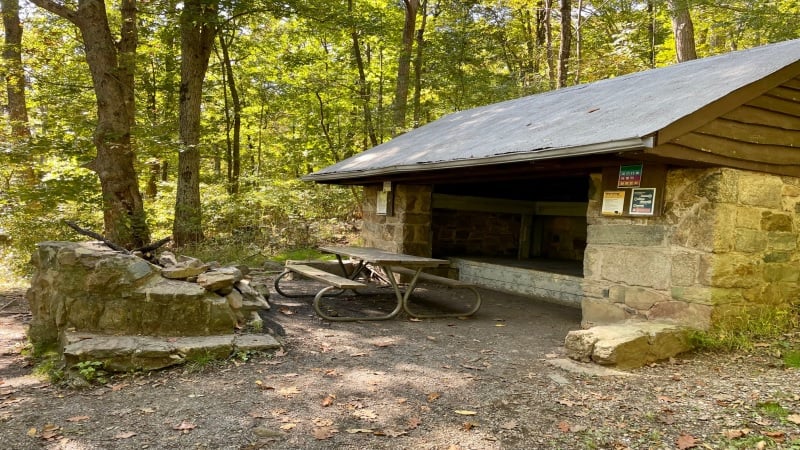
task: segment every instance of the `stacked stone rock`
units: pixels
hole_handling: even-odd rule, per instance
[[[98,242],[41,242],[32,256],[35,271],[27,296],[33,315],[28,334],[35,346],[43,348],[58,346],[68,366],[84,361],[102,361],[109,370],[150,370],[177,364],[199,357],[224,358],[236,352],[259,351],[280,347],[275,339],[262,333],[248,334],[240,332],[250,317],[250,326],[260,327],[257,311],[269,309],[267,287],[249,282],[240,268],[224,267],[190,258],[164,254],[160,263],[168,267],[161,267],[136,256],[115,251]]]
[[[176,256],[170,252],[164,252],[158,257],[158,263],[163,267],[161,274],[164,278],[195,282],[206,290],[226,298],[237,319],[237,323],[241,326],[247,321],[250,326],[261,329],[261,321],[258,311],[271,309],[268,302],[269,288],[263,283],[253,283],[245,278],[249,270],[246,266],[238,267],[221,267],[215,263],[204,263],[198,259],[186,256]]]

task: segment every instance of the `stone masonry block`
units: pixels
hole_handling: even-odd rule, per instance
[[[783,183],[779,176],[753,172],[741,171],[739,176],[738,193],[738,197],[741,204],[773,209],[780,209],[782,206],[782,196]]]

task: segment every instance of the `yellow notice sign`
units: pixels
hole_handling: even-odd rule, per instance
[[[623,215],[625,203],[625,191],[604,191],[602,206],[602,215],[616,216]]]

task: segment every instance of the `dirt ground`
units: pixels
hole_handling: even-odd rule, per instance
[[[756,353],[743,355],[693,354],[625,373],[593,375],[586,371],[561,369],[565,333],[579,327],[579,311],[535,300],[483,290],[484,307],[471,319],[412,320],[403,315],[390,321],[335,323],[321,321],[312,310],[309,297],[290,299],[273,294],[266,324],[278,333],[284,349],[272,355],[238,355],[223,363],[199,363],[159,372],[116,375],[104,383],[80,390],[52,384],[32,374],[33,364],[23,356],[25,323],[31,319],[21,289],[0,293],[0,449],[345,449],[547,449],[800,448],[800,372],[783,368],[773,346],[760,347]],[[373,312],[389,303],[389,291],[377,291],[373,294],[331,302],[340,315],[359,308]],[[457,291],[424,292],[420,294],[460,300]],[[288,287],[309,288],[302,281]]]

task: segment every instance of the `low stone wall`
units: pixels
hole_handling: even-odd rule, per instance
[[[118,335],[179,336],[197,336],[233,333],[245,318],[242,313],[270,307],[262,297],[252,306],[246,296],[254,291],[246,282],[236,268],[224,268],[214,271],[205,266],[193,271],[196,282],[165,278],[168,271],[136,256],[113,251],[100,242],[41,242],[31,258],[36,270],[26,295],[31,307],[33,316],[29,332],[32,343],[44,345],[58,343],[64,331],[72,331]],[[180,276],[173,271],[169,276]]]
[[[461,258],[450,258],[451,266],[457,269],[460,280],[480,285],[494,290],[535,297],[544,301],[568,306],[581,309],[581,302],[583,298],[583,279],[580,277],[533,270],[527,268],[496,264]]]

